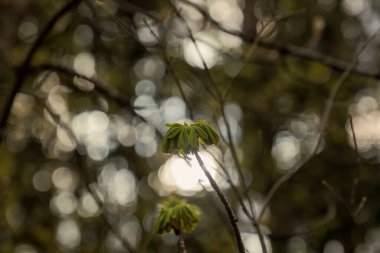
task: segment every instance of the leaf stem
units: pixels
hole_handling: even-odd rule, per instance
[[[187,253],[187,251],[185,245],[184,239],[182,234],[179,231],[178,238],[178,253]]]

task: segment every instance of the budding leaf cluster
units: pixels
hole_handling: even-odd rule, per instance
[[[179,200],[175,198],[171,198],[163,203],[163,207],[159,210],[157,219],[154,226],[154,232],[159,234],[168,233],[174,231],[176,235],[183,233],[192,232],[195,228],[197,224],[200,220],[199,209],[197,206],[187,203],[186,200]]]
[[[220,143],[220,138],[217,132],[203,120],[198,121],[189,125],[185,123],[185,124],[174,123],[165,125],[169,128],[162,142],[161,148],[162,152],[170,154],[178,150],[182,155],[184,155],[196,152],[199,150],[199,142],[209,145],[215,144],[216,145]]]

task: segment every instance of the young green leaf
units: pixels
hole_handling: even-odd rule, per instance
[[[205,125],[210,131],[213,136],[214,141],[213,145],[214,144],[218,145],[220,141],[220,138],[217,132],[210,126],[206,124]]]
[[[204,141],[208,139],[208,135],[207,132],[206,132],[198,125],[194,124],[194,126],[192,126],[193,130],[194,128],[200,138],[204,139],[202,140]]]
[[[154,226],[154,232],[160,234],[167,233],[173,231],[177,234],[177,233],[190,232],[194,230],[196,226],[200,219],[198,212],[198,207],[189,204],[184,200],[179,200],[172,197],[169,201],[165,201],[163,206],[158,213],[158,217]]]
[[[181,148],[184,149],[188,146],[188,141],[187,143],[188,136],[186,127],[182,127],[181,130],[181,131],[178,138],[178,146],[181,150]]]
[[[217,142],[217,138],[216,140],[215,137],[211,131],[207,124],[203,124],[202,127],[202,128],[207,134],[208,138],[205,140],[206,144],[211,145],[211,144],[215,144]]]
[[[170,153],[168,152],[169,146],[169,142],[167,138],[164,138],[161,144],[161,149],[163,153]]]
[[[168,131],[166,133],[165,138],[170,139],[168,138],[173,138],[178,135],[181,130],[182,126],[173,126],[171,127],[170,127]]]
[[[193,127],[190,127],[188,130],[188,142],[190,146],[193,151],[196,151],[198,148],[197,138],[195,130]]]
[[[199,120],[198,122],[187,125],[186,123],[182,125],[178,123],[166,124],[169,128],[165,136],[161,146],[162,152],[171,154],[177,150],[181,155],[186,156],[187,154],[197,152],[199,147],[199,141],[208,145],[215,144],[219,144],[220,138],[217,132],[210,126],[206,124],[204,120]]]

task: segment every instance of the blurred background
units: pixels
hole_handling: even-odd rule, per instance
[[[269,252],[317,252],[332,253],[355,252],[380,252],[380,152],[380,88],[379,84],[380,2],[375,0],[321,0],[315,1],[293,0],[138,0],[88,0],[54,1],[0,0],[0,108],[1,118],[0,173],[0,251],[20,253],[59,252],[176,252],[176,235],[154,235],[152,229],[160,201],[173,194],[184,198],[201,208],[201,221],[194,233],[184,235],[188,252],[236,252],[235,242],[223,208],[195,160],[186,161],[175,155],[171,156],[161,153],[160,146],[166,123],[195,121],[203,118],[219,132],[223,140],[221,144],[199,152],[210,172],[227,195],[237,216],[247,253],[262,252],[256,230],[244,213],[239,199],[231,190],[231,183],[244,192],[241,175],[245,178],[247,194],[241,194],[244,203],[252,202]],[[269,191],[283,175],[290,175],[275,193],[266,207]],[[344,71],[353,73],[343,80]],[[325,113],[329,101],[332,109]]]

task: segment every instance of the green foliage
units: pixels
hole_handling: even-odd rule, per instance
[[[200,220],[199,209],[197,206],[187,203],[186,200],[180,200],[173,197],[168,200],[164,201],[162,207],[158,213],[158,217],[154,226],[154,232],[159,234],[168,233],[173,230],[175,233],[177,235],[184,232],[188,233],[193,231]]]
[[[170,124],[165,124],[169,129],[166,134],[162,142],[161,148],[162,152],[171,154],[176,151],[178,151],[183,155],[196,152],[199,150],[199,141],[208,145],[214,144],[218,145],[220,141],[220,138],[217,132],[203,120],[200,120],[197,122],[189,125],[176,123]]]

